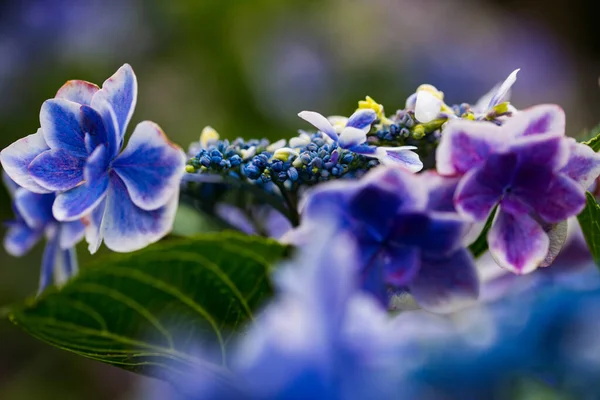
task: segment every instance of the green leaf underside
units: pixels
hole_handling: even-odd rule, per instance
[[[477,258],[484,254],[488,249],[487,235],[492,225],[495,215],[497,211],[497,205],[492,211],[489,216],[486,222],[482,231],[476,240],[469,246],[469,250],[470,250],[474,258]]]
[[[600,151],[600,125],[597,125],[597,126],[593,128],[590,132],[591,133],[586,133],[586,136],[591,136],[591,139],[588,140],[583,142],[582,143],[589,146],[590,147],[596,152]]]
[[[33,336],[60,348],[132,371],[165,379],[172,379],[173,375],[199,368],[218,377],[226,374],[226,352],[234,334],[245,322],[253,319],[253,313],[272,292],[268,275],[271,264],[285,255],[287,248],[273,240],[230,232],[185,239],[171,240],[131,254],[112,255],[85,268],[60,290],[50,289],[40,297],[21,307],[13,310],[10,316],[11,321]]]
[[[590,251],[597,266],[600,266],[600,208],[593,194],[586,192],[586,207],[577,217],[587,244]]]

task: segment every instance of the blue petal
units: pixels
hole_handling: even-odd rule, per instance
[[[449,257],[440,259],[424,259],[417,275],[409,287],[411,293],[422,307],[432,312],[447,313],[477,300],[479,293],[479,281],[473,259],[468,251],[464,249],[460,249]]]
[[[448,213],[436,212],[428,214],[416,212],[397,215],[393,220],[390,237],[393,242],[403,245],[419,247],[424,253],[434,256],[444,256],[457,250],[461,245],[462,238],[467,231],[468,226],[456,213]]]
[[[87,152],[91,154],[97,146],[101,144],[108,146],[109,145],[108,134],[101,115],[95,110],[88,106],[81,106],[81,111],[83,115],[83,129],[86,134],[84,140]]]
[[[29,172],[28,168],[30,163],[40,154],[49,149],[45,141],[40,128],[37,133],[30,135],[11,144],[0,152],[0,161],[5,172],[16,184],[31,191],[38,193],[48,193],[51,191],[42,187],[34,181]]]
[[[78,80],[70,80],[65,83],[58,91],[55,98],[65,99],[82,105],[90,105],[93,95],[100,89],[97,85],[86,81]]]
[[[85,158],[88,154],[84,141],[85,133],[83,130],[84,118],[83,114],[80,109],[82,105],[63,99],[50,99],[43,103],[40,114],[40,118],[41,128],[45,139],[49,147],[53,149],[63,149],[69,152],[74,156],[80,158]]]
[[[48,240],[45,247],[42,258],[42,262],[38,294],[44,291],[52,282],[55,269],[57,262],[57,257],[60,257],[60,252],[58,235],[54,234]]]
[[[104,198],[108,189],[109,179],[107,173],[99,173],[99,171],[104,171],[103,166],[105,162],[104,154],[100,146],[89,159],[84,171],[84,176],[94,178],[86,180],[85,184],[80,185],[66,192],[57,195],[53,208],[53,213],[55,218],[60,221],[73,221],[81,218],[92,211]]]
[[[106,207],[101,227],[104,242],[109,249],[119,252],[131,252],[142,248],[159,240],[171,231],[178,203],[179,191],[174,192],[172,197],[163,207],[150,211],[144,210],[136,206],[129,197],[125,184],[116,174],[111,174],[110,181],[110,189],[106,199]]]
[[[378,240],[382,240],[387,237],[391,226],[390,219],[402,205],[405,200],[402,192],[394,190],[392,187],[386,187],[376,182],[374,182],[366,186],[362,187],[360,191],[349,201],[348,212],[355,220],[360,221],[364,228],[369,231],[372,236]]]
[[[63,191],[71,189],[83,181],[83,167],[86,159],[74,156],[67,150],[59,148],[46,151],[41,154],[34,159],[29,166],[29,171],[35,182],[46,189],[53,191]]]
[[[6,233],[4,240],[4,247],[7,253],[15,257],[19,257],[27,253],[37,242],[43,236],[43,230],[29,228],[25,223],[11,223]]]
[[[92,100],[91,105],[102,117],[109,136],[109,153],[113,156],[117,154],[122,145],[127,126],[131,118],[134,111],[137,99],[137,82],[136,77],[132,69],[128,64],[124,64],[115,74],[104,82],[101,89],[94,96]]]
[[[59,240],[61,249],[65,250],[73,247],[79,242],[83,239],[85,231],[85,226],[81,220],[75,220],[77,221],[67,222],[61,223],[60,228]]]
[[[139,123],[132,135],[125,150],[115,160],[112,166],[124,183],[131,199],[135,205],[145,210],[153,210],[166,204],[179,189],[180,182],[183,175],[186,159],[185,153],[181,149],[170,142],[160,128],[152,122],[147,121]]]
[[[28,191],[26,189],[20,188],[15,192],[14,205],[19,215],[29,227],[37,229],[42,229],[48,224],[54,222],[54,219],[52,213],[52,205],[55,197],[54,194],[39,194]]]
[[[375,111],[370,109],[360,109],[353,113],[349,118],[346,124],[346,127],[352,127],[363,130],[370,129],[371,124],[377,119],[377,115]]]
[[[75,248],[69,248],[65,249],[59,248],[57,251],[55,264],[53,273],[54,283],[55,285],[60,286],[65,283],[78,272],[78,265]]]

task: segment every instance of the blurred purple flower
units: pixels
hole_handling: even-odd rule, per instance
[[[322,229],[323,221],[333,219],[343,233],[351,236],[356,241],[362,286],[374,295],[387,306],[389,299],[389,291],[408,290],[422,307],[437,312],[448,312],[464,302],[477,299],[479,283],[472,258],[463,246],[463,240],[471,227],[453,209],[451,197],[456,180],[450,178],[450,185],[435,185],[431,187],[427,176],[414,175],[400,167],[378,167],[360,180],[349,182],[336,182],[319,187],[307,197],[302,213],[302,225],[296,230],[291,232],[285,239],[294,243],[301,243],[309,236]]]
[[[99,88],[92,83],[81,81],[69,81],[58,92],[55,99],[44,101],[40,115],[41,128],[37,133],[19,140],[0,152],[0,160],[7,174],[21,186],[38,193],[58,192],[53,205],[53,216],[60,221],[73,221],[85,218],[87,239],[91,253],[97,250],[103,240],[111,250],[124,252],[137,250],[163,237],[171,228],[178,200],[180,178],[184,174],[185,154],[181,149],[169,142],[160,128],[152,122],[144,121],[136,127],[125,150],[119,154],[123,144],[125,132],[134,110],[137,97],[137,82],[131,66],[125,64]]]
[[[446,331],[437,326],[426,330],[422,323],[412,325],[424,329],[413,329],[390,318],[387,312],[368,294],[359,290],[356,247],[348,235],[335,230],[335,221],[326,222],[326,226],[312,237],[308,246],[301,248],[294,261],[281,267],[274,278],[278,295],[243,335],[231,357],[229,365],[233,373],[232,386],[223,386],[200,371],[194,380],[184,382],[178,389],[187,394],[179,398],[218,399],[228,398],[251,399],[304,399],[313,398],[358,399],[368,398],[395,399],[402,395],[401,375],[411,364],[399,365],[400,355],[415,350],[414,337],[430,339]]]
[[[4,181],[13,199],[13,208],[15,219],[7,223],[8,229],[4,241],[4,246],[8,254],[19,257],[27,253],[44,235],[47,241],[43,256],[39,288],[39,294],[52,282],[60,284],[77,272],[77,261],[74,246],[84,237],[84,226],[81,221],[61,222],[55,220],[52,214],[52,205],[55,198],[55,194],[40,194],[31,192],[18,186],[8,176],[3,175]]]
[[[564,136],[565,116],[559,107],[551,105],[541,105],[521,112],[506,121],[501,127],[486,122],[464,121],[451,121],[445,130],[436,154],[437,169],[440,174],[463,176],[457,190],[454,200],[458,213],[475,221],[485,221],[495,206],[500,206],[488,236],[489,250],[498,264],[516,273],[523,274],[532,271],[545,261],[550,248],[550,241],[544,225],[560,223],[580,212],[585,205],[584,185],[588,185],[600,172],[600,160],[598,155]]]
[[[359,109],[349,117],[344,127],[338,135],[335,128],[329,120],[322,115],[318,113],[310,111],[303,111],[298,114],[300,117],[310,123],[320,131],[324,133],[328,138],[337,143],[340,148],[349,150],[355,153],[378,159],[381,164],[398,164],[413,172],[418,172],[423,168],[423,164],[416,153],[412,151],[417,148],[413,146],[389,147],[380,147],[370,146],[366,144],[367,138],[367,134],[371,128],[371,124],[377,119],[377,115],[375,111],[370,109]]]

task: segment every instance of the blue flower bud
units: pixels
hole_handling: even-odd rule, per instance
[[[287,174],[290,179],[292,182],[296,182],[298,180],[299,176],[299,174],[295,167],[291,167],[287,170]]]
[[[248,178],[252,179],[256,179],[260,177],[261,173],[261,172],[257,166],[251,163],[247,164],[243,167],[243,172]]]
[[[235,167],[241,164],[242,162],[242,160],[240,156],[236,154],[235,154],[230,157],[229,156],[229,161],[231,165],[231,166]]]

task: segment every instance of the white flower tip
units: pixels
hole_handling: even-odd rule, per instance
[[[202,131],[200,137],[200,141],[202,148],[206,148],[210,145],[214,143],[219,140],[220,136],[216,130],[210,126],[206,126]]]
[[[274,152],[282,148],[286,145],[286,141],[285,139],[281,139],[273,143],[266,147],[266,150],[269,152]]]
[[[433,121],[440,113],[443,102],[440,98],[433,94],[429,91],[425,90],[421,90],[417,92],[417,96],[415,108],[415,116],[418,121],[422,123],[427,123]]]

